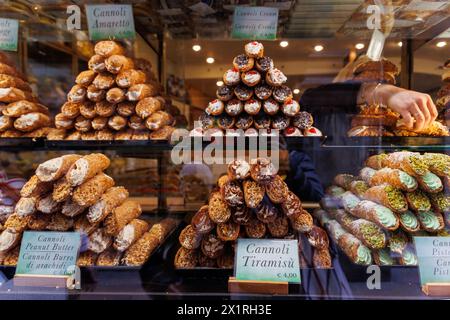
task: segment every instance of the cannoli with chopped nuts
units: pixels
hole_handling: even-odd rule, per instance
[[[159,241],[149,232],[147,232],[139,239],[126,251],[122,260],[123,263],[128,266],[139,266],[144,264],[159,245]]]
[[[113,210],[115,208],[122,204],[128,197],[129,193],[124,187],[113,187],[107,190],[96,203],[89,208],[89,211],[86,216],[90,223],[94,224],[103,221]]]
[[[10,215],[6,221],[4,225],[4,228],[8,229],[8,228],[13,230],[17,233],[22,233],[27,228],[28,222],[32,216],[28,216],[22,217],[15,213],[11,215]]]
[[[127,200],[119,206],[114,209],[112,213],[108,216],[104,222],[105,230],[108,235],[117,236],[120,231],[129,223],[134,219],[139,217],[142,212],[140,205],[136,201]]]
[[[31,216],[27,226],[31,230],[40,231],[45,230],[50,223],[51,221],[51,215],[43,213],[37,213],[32,216]]]
[[[47,230],[56,231],[67,231],[72,228],[74,224],[74,220],[71,218],[59,213],[51,215],[51,220],[49,224],[47,226]]]
[[[404,172],[398,169],[382,168],[374,173],[370,181],[372,187],[373,186],[387,184],[391,185],[403,191],[407,192],[411,192],[417,189],[418,184],[415,178]]]
[[[123,55],[125,51],[123,47],[116,42],[114,41],[109,40],[107,41],[101,41],[96,44],[94,48],[95,54],[99,55],[99,56],[107,58],[113,55]]]
[[[399,169],[416,178],[424,175],[429,172],[428,166],[424,158],[418,153],[411,152],[407,151],[401,151],[399,152],[394,152],[387,155],[383,161],[387,167],[394,169]]]
[[[37,210],[36,208],[38,200],[38,198],[34,197],[25,198],[23,197],[19,199],[20,200],[16,203],[15,212],[15,213],[22,217],[23,217],[34,214]]]
[[[116,250],[120,252],[124,252],[133,244],[145,234],[150,229],[150,225],[146,221],[139,219],[134,219],[123,228],[115,238],[113,245]]]
[[[75,188],[72,197],[74,202],[81,206],[90,206],[96,203],[107,189],[111,188],[114,184],[114,180],[109,176],[101,172],[92,178],[83,183],[79,186]]]
[[[96,264],[98,266],[119,266],[122,256],[122,252],[120,252],[112,248],[108,248],[99,255],[97,259]]]
[[[334,184],[345,189],[345,190],[349,190],[350,188],[350,183],[358,179],[354,176],[350,174],[339,174],[337,175],[336,175],[333,181]]]
[[[373,249],[383,249],[386,245],[386,238],[385,234],[380,227],[378,227],[375,223],[362,219],[358,219],[349,224],[348,228],[351,233],[365,244],[368,248]]]
[[[231,211],[227,204],[223,199],[220,193],[221,192],[214,192],[210,195],[209,202],[209,216],[213,222],[218,223],[222,223],[228,221],[231,215]]]
[[[85,215],[80,215],[75,219],[74,224],[74,230],[83,234],[85,234],[89,235],[94,231],[96,230],[99,224],[93,224],[89,223],[89,222]]]
[[[62,202],[65,201],[71,196],[73,192],[73,188],[70,184],[66,179],[64,176],[57,181],[54,185],[52,196],[54,201],[58,202]]]
[[[11,228],[7,228],[1,232],[0,237],[0,254],[5,253],[15,247],[19,243],[21,239],[22,233],[15,230]]]
[[[54,213],[58,211],[60,208],[60,203],[57,202],[53,199],[52,192],[44,197],[38,199],[36,207],[37,210],[43,213],[48,214]]]
[[[51,159],[39,165],[36,171],[36,174],[40,181],[48,182],[51,181],[55,181],[59,179],[65,175],[69,169],[77,160],[81,158],[81,155],[72,154],[70,155],[65,155],[57,158]]]
[[[117,74],[122,71],[129,70],[134,68],[134,65],[133,60],[125,56],[121,55],[114,54],[116,55],[109,56],[105,61],[105,64],[107,71],[113,74]]]
[[[62,206],[62,208],[61,213],[66,216],[72,218],[77,216],[81,214],[86,208],[85,206],[81,206],[78,204],[74,202],[72,198],[70,198],[66,200]]]
[[[175,228],[176,224],[176,220],[169,218],[165,218],[159,222],[152,225],[151,229],[149,231],[150,234],[158,240],[160,244],[161,244],[171,231]]]
[[[20,251],[20,246],[16,246],[15,248],[8,252],[6,254],[3,260],[3,265],[6,266],[16,266],[18,262]]]
[[[408,204],[406,198],[400,190],[389,185],[381,185],[372,187],[364,193],[363,198],[377,203],[389,208],[396,213],[402,213],[408,211]]]
[[[370,265],[372,262],[372,257],[370,249],[363,244],[358,238],[349,233],[345,233],[339,237],[338,244],[339,246],[350,259],[354,263],[362,265]]]
[[[78,158],[73,164],[67,172],[66,177],[67,181],[73,186],[78,186],[97,175],[99,173],[106,169],[110,164],[109,158],[104,155],[100,153],[94,153]]]
[[[199,258],[201,253],[197,252],[197,250],[189,250],[182,247],[177,251],[174,261],[174,264],[175,268],[184,269],[188,269],[195,268],[199,263]],[[205,258],[215,262],[215,260],[210,258],[203,254],[201,255],[205,257]]]
[[[371,201],[364,200],[360,202],[350,211],[353,216],[370,221],[376,224],[382,228],[392,231],[398,229],[400,222],[398,216],[396,215],[388,208]]]
[[[89,235],[88,250],[92,251],[96,253],[100,253],[104,251],[109,247],[111,246],[113,240],[111,236],[106,233],[104,228],[99,228]]]
[[[90,251],[86,251],[81,253],[80,254],[77,261],[77,266],[82,266],[86,267],[90,266],[94,266],[98,257],[98,254],[94,252]]]
[[[23,197],[38,197],[47,193],[52,190],[53,186],[51,182],[43,182],[39,179],[37,175],[34,175],[28,180],[22,188],[19,194]]]

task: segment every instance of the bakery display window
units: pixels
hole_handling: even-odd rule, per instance
[[[188,2],[104,1],[80,5],[67,1],[35,3],[26,1],[0,3],[0,277],[0,299],[96,299],[266,299],[300,300],[351,299],[437,299],[450,297],[448,254],[450,223],[450,169],[449,134],[450,61],[448,56],[450,9],[448,1],[387,0],[311,1],[192,1]],[[283,252],[256,252],[244,265],[251,270],[241,279],[243,239],[272,246],[295,242],[295,262],[284,265],[291,271],[275,272],[282,265],[267,258],[274,253],[281,262]],[[69,235],[80,235],[75,256],[66,255],[70,263],[50,263],[32,236],[41,231],[43,239],[62,239]],[[65,247],[55,246],[48,253],[60,258]],[[296,281],[267,281],[274,278],[300,278]],[[59,273],[67,284],[54,284]],[[41,270],[53,269],[53,275]]]

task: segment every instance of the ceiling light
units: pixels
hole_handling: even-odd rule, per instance
[[[287,41],[281,41],[279,45],[284,48],[288,46],[289,44],[289,42]]]
[[[400,47],[402,47],[403,44],[402,41],[400,41],[396,44]]]
[[[301,91],[297,88],[293,90],[294,95],[295,94],[299,94],[300,92]]]
[[[320,52],[325,48],[321,45],[316,45],[314,48],[314,49],[316,52]]]
[[[365,46],[363,43],[357,43],[355,46],[356,49],[359,50],[363,49]]]
[[[220,87],[224,85],[224,82],[222,81],[217,81],[216,84],[219,88]]]
[[[447,43],[446,41],[441,41],[437,42],[436,46],[440,48],[444,47],[448,44]]]
[[[196,52],[197,52],[201,50],[201,46],[199,45],[193,45],[192,49]]]
[[[212,57],[208,57],[206,60],[207,63],[209,64],[213,64],[215,61],[216,60]]]

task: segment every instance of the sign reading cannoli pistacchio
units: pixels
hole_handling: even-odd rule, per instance
[[[121,39],[135,39],[135,29],[132,5],[85,5],[88,24],[89,36],[90,40]]]
[[[239,239],[237,243],[237,247],[235,259],[235,276],[237,280],[272,281],[295,283],[301,283],[299,263],[298,241],[296,240],[260,239]]]
[[[446,237],[414,237],[414,241],[418,260],[420,277],[422,285],[430,283],[450,283],[450,238]]]
[[[10,19],[0,18],[0,50],[9,51],[17,51],[18,43],[18,34],[19,24],[18,20]]]
[[[278,17],[278,8],[266,7],[253,7],[237,6],[234,11],[231,37],[235,39],[262,40],[276,40],[277,35]]]
[[[57,275],[59,276],[68,275],[69,271],[69,267],[76,265],[76,263],[81,242],[80,232],[42,232],[26,231],[23,235],[16,272],[17,275]]]

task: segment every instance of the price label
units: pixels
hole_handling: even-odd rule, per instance
[[[420,277],[422,284],[433,283],[450,283],[450,238],[446,237],[414,237],[414,241],[418,260]]]
[[[88,23],[89,37],[92,40],[117,39],[135,39],[135,30],[132,5],[86,5],[86,11]]]
[[[277,36],[278,16],[279,10],[278,8],[264,7],[251,7],[237,6],[235,9],[233,19],[232,32],[231,37],[237,39],[260,40],[276,40]]]
[[[18,33],[19,25],[18,20],[10,19],[0,18],[0,50],[9,51],[17,51],[18,45]]]
[[[237,280],[280,281],[294,283],[301,283],[298,249],[298,240],[260,239],[239,239],[237,245],[235,268],[235,276]]]

